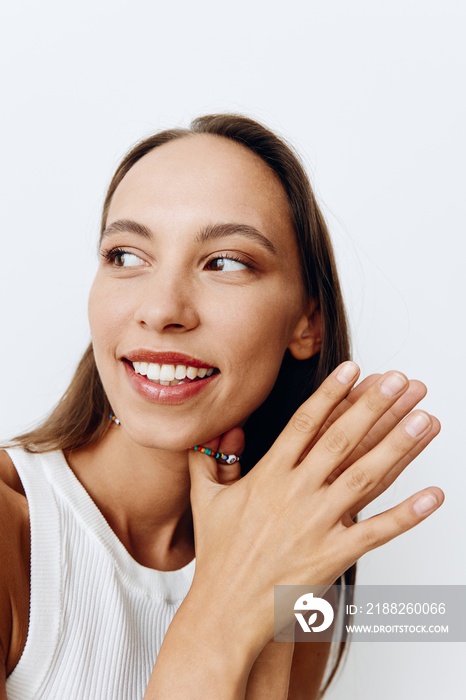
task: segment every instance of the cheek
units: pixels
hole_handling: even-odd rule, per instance
[[[224,306],[222,317],[225,331],[229,334],[229,340],[242,346],[246,352],[249,347],[250,359],[267,356],[271,358],[278,356],[282,356],[290,341],[295,327],[302,313],[302,304],[298,293],[292,288],[275,294],[267,293],[261,297],[257,295],[241,300],[236,299],[235,304],[230,307],[230,314]]]
[[[119,331],[127,322],[129,311],[125,306],[124,299],[120,299],[114,295],[113,291],[97,276],[91,289],[89,297],[88,308],[88,315],[93,345],[96,356],[100,356],[107,349],[113,347],[119,335]]]
[[[220,333],[226,344],[226,360],[229,365],[235,386],[232,390],[232,403],[246,402],[248,411],[254,410],[263,402],[272,389],[301,311],[301,303],[292,289],[289,298],[286,294],[265,296],[263,300],[250,299],[249,303],[239,304],[231,308],[229,322],[227,310],[223,309],[223,329]]]

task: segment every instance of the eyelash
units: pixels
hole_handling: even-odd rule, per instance
[[[108,263],[116,267],[120,267],[115,264],[116,258],[120,255],[127,254],[131,254],[130,252],[121,248],[114,248],[107,251],[102,251],[101,254],[102,258]]]
[[[120,248],[113,248],[109,250],[101,252],[101,256],[107,263],[116,267],[124,267],[115,264],[115,260],[119,255],[132,254],[130,251]],[[247,268],[251,270],[255,269],[253,264],[249,261],[239,256],[238,257],[230,253],[226,254],[219,254],[209,259],[206,263],[206,266],[215,260],[222,259],[235,261],[241,263]]]
[[[235,255],[230,253],[226,254],[218,254],[210,258],[206,263],[207,266],[214,261],[219,259],[235,261],[243,265],[248,269],[251,270],[255,269],[252,263],[240,256]]]

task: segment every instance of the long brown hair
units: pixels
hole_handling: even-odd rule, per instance
[[[153,149],[173,140],[199,134],[210,134],[233,140],[254,152],[273,170],[281,182],[287,196],[300,254],[302,280],[308,298],[316,301],[322,318],[322,347],[318,355],[306,361],[298,361],[286,352],[275,386],[266,401],[254,412],[245,425],[246,449],[243,458],[243,472],[247,471],[263,456],[297,408],[339,363],[349,358],[350,352],[347,321],[331,243],[326,225],[299,157],[286,142],[264,126],[251,119],[238,115],[220,114],[200,117],[194,120],[189,129],[166,130],[141,140],[123,159],[110,182],[102,212],[101,233],[105,229],[109,207],[116,189],[126,174],[137,161]],[[109,427],[109,413],[111,409],[96,367],[92,346],[89,345],[66,392],[48,418],[38,427],[15,438],[12,443],[32,452],[42,452],[60,449],[68,452],[86,446],[102,437]],[[355,578],[355,565],[341,577],[346,585],[353,585]],[[333,677],[343,652],[343,643],[326,684],[325,690]],[[346,636],[343,632],[341,639],[345,642]]]

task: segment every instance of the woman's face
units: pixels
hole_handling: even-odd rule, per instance
[[[174,140],[150,152],[134,165],[121,182],[113,196],[102,241],[100,264],[90,296],[89,309],[92,338],[97,365],[107,396],[127,435],[140,445],[177,451],[217,436],[243,421],[262,403],[272,389],[286,348],[294,349],[307,330],[307,304],[301,280],[299,257],[285,193],[275,174],[251,151],[229,140],[211,135],[196,135]]]

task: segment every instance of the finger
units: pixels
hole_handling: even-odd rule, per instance
[[[310,444],[306,448],[300,457],[299,462],[302,461],[320,438],[332,424],[352,406],[356,401],[381,375],[379,374],[374,374],[368,376],[355,387],[349,393],[335,408],[324,423]]]
[[[237,426],[228,431],[221,436],[217,449],[226,454],[232,454],[241,455],[244,450],[245,442],[244,430],[241,427]]]
[[[328,483],[332,483],[339,475],[355,462],[372,449],[395,427],[405,415],[412,411],[417,404],[426,396],[427,389],[423,383],[416,380],[411,380],[406,391],[389,409],[376,423],[351,454],[341,465],[337,466],[328,479]]]
[[[218,472],[218,482],[223,485],[230,485],[238,481],[241,475],[241,470],[239,462],[234,463],[233,465],[229,465],[222,462],[217,462]]]
[[[355,504],[369,496],[399,461],[407,456],[410,451],[432,430],[433,418],[426,412],[418,410],[412,413],[401,423],[378,445],[369,453],[365,455],[343,473],[334,483],[329,486],[326,496],[331,499],[339,510],[341,517],[345,513],[354,509]]]
[[[355,561],[366,552],[382,545],[417,525],[441,506],[445,497],[443,491],[437,487],[429,487],[405,500],[400,504],[382,513],[355,524],[347,530],[347,546]]]
[[[383,375],[379,373],[370,375],[364,378],[360,383],[355,386],[345,398],[336,408],[328,418],[322,429],[323,432],[331,425],[362,396],[364,392]]]
[[[201,461],[197,462],[190,457],[191,488],[197,488],[199,480],[195,480],[197,475],[202,479],[214,482],[223,485],[229,485],[238,479],[240,475],[240,467],[239,462],[229,465],[223,462],[214,460],[211,455],[206,455],[196,451],[194,455],[200,455],[209,462]],[[207,447],[214,451],[220,451],[226,454],[233,454],[240,455],[244,450],[245,439],[243,429],[238,426],[228,431],[222,435],[206,442],[203,447]],[[192,473],[193,468],[197,468],[199,473]],[[199,467],[193,467],[197,463]]]
[[[293,416],[272,447],[269,453],[275,469],[277,464],[285,466],[291,470],[298,462],[300,456],[320,430],[325,421],[335,408],[344,398],[359,375],[359,368],[354,362],[347,361],[337,367],[324,381],[311,397],[307,399]]]
[[[245,443],[244,430],[240,427],[236,427],[222,435],[219,443],[218,450],[226,454],[235,454],[239,456],[244,452]],[[224,485],[230,485],[239,479],[241,473],[240,462],[238,461],[231,465],[222,462],[218,462],[218,482]]]
[[[314,482],[321,484],[325,482],[336,467],[340,467],[353,451],[362,441],[377,422],[391,407],[408,388],[408,379],[401,372],[391,371],[383,375],[367,389],[361,397],[326,431],[300,466],[299,469],[306,469]]]
[[[440,421],[432,416],[432,428],[413,449],[394,466],[373,490],[357,503],[350,511],[351,520],[371,502],[389,488],[404,470],[427,446],[439,433],[441,429]]]
[[[191,485],[190,495],[191,501],[199,507],[208,504],[211,500],[221,489],[225,488],[220,481],[217,461],[210,456],[199,451],[188,450],[188,463]],[[211,448],[216,450],[215,441],[208,441],[213,444]],[[219,442],[218,437],[216,441]]]
[[[366,390],[376,381],[382,376],[382,373],[374,373],[369,375],[363,379],[354,387],[350,393],[347,398],[350,403],[355,403]]]

